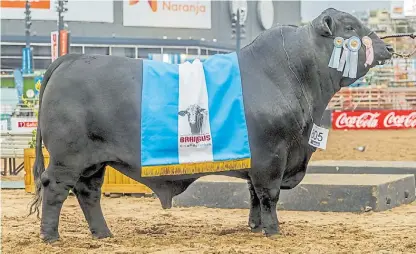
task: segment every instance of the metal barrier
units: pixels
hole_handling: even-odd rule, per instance
[[[24,169],[24,163],[22,162],[18,165],[16,165],[16,159],[24,159],[24,149],[29,147],[29,141],[31,140],[32,134],[30,133],[19,133],[8,131],[2,131],[0,136],[1,144],[1,159],[3,159],[4,169],[1,175],[5,176],[9,173],[11,175],[16,175]]]
[[[379,88],[365,87],[351,88],[347,87],[342,89],[337,93],[335,94],[328,105],[327,109],[334,110],[358,110],[363,109],[367,110],[376,109],[401,110],[416,110],[416,87],[390,88]]]

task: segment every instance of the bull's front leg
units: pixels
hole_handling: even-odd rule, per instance
[[[255,191],[255,189],[251,180],[250,178],[247,183],[248,183],[248,187],[250,195],[250,212],[249,216],[248,225],[250,228],[252,232],[259,232],[262,230],[261,221],[261,212],[260,201]]]
[[[264,234],[269,237],[280,234],[279,225],[276,208],[277,208],[277,203],[279,199],[281,183],[282,183],[282,178],[286,165],[284,153],[280,153],[283,155],[280,158],[276,156],[274,163],[263,165],[262,169],[257,170],[251,169],[250,175],[252,187],[259,200],[261,226]],[[253,219],[256,210],[252,208],[253,212]]]
[[[279,224],[277,216],[276,208],[280,193],[280,189],[281,179],[272,179],[266,184],[256,183],[256,181],[253,181],[255,190],[257,194],[260,201],[261,217],[261,221],[263,232],[266,236],[271,236],[276,235],[280,233],[279,228]]]

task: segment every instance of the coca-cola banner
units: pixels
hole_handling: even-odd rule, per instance
[[[335,129],[397,129],[416,128],[416,110],[373,110],[371,111],[334,111],[332,114],[332,128]]]

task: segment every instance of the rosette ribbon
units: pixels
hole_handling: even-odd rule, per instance
[[[344,65],[346,69],[349,69],[349,62],[347,60],[348,57],[350,52],[347,46],[348,40],[347,38],[343,43],[343,51],[338,68],[336,69],[341,72],[344,68]]]
[[[343,75],[344,77],[355,78],[356,78],[357,73],[358,61],[358,52],[361,47],[361,42],[359,38],[355,36],[349,38],[347,45],[348,48],[350,52],[348,56],[346,61],[350,63],[345,66],[350,68],[345,68]]]
[[[372,45],[372,41],[370,37],[366,36],[365,35],[362,39],[362,43],[365,45],[366,49],[366,62],[364,64],[365,68],[366,67],[372,64],[374,60],[374,51]]]
[[[344,40],[342,37],[336,37],[334,40],[334,46],[330,60],[328,66],[332,68],[338,68],[340,60],[341,53]]]

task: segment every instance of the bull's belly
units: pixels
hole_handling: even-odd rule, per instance
[[[143,177],[141,174],[141,168],[139,167],[134,169],[129,166],[122,164],[112,162],[107,164],[116,169],[127,176],[139,182],[144,183],[148,181],[153,181],[157,180],[164,181],[176,181],[190,179],[195,179],[206,176],[213,175],[219,175],[233,177],[248,180],[249,178],[247,169],[243,170],[228,171],[218,172],[203,173],[193,174],[173,175],[165,176],[167,175],[161,176]]]

